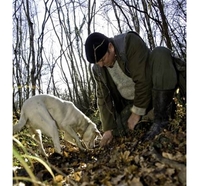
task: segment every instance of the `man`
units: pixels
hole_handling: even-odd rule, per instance
[[[171,51],[164,47],[157,47],[151,51],[139,35],[135,32],[130,32],[116,36],[113,38],[109,38],[102,34],[95,32],[88,36],[85,45],[85,49],[87,60],[91,63],[93,63],[93,72],[97,87],[97,102],[104,134],[100,145],[103,146],[107,145],[116,136],[125,135],[128,130],[133,130],[136,125],[145,114],[151,109],[153,103],[154,113],[154,121],[150,129],[145,136],[143,140],[151,140],[167,126],[169,121],[168,108],[172,100],[177,83],[177,75],[172,60]]]

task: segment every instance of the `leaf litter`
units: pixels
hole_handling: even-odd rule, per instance
[[[54,153],[52,148],[48,147],[44,150],[49,151],[49,156],[46,160],[54,172],[55,178],[53,179],[50,173],[46,170],[44,166],[38,162],[34,162],[33,172],[40,181],[45,185],[61,185],[94,186],[98,185],[103,186],[111,186],[115,185],[126,186],[171,186],[182,186],[186,185],[186,114],[181,110],[182,113],[176,113],[175,119],[171,120],[169,127],[159,134],[154,140],[143,143],[138,143],[138,142],[142,136],[147,131],[151,124],[147,122],[140,123],[137,128],[126,137],[120,137],[115,139],[107,146],[100,149],[97,144],[96,148],[92,150],[84,152],[69,144],[63,142],[63,154]],[[14,175],[22,177],[28,177],[28,175],[24,169],[19,164],[19,168],[15,170]],[[31,182],[20,181],[25,183],[25,185],[32,185]],[[13,184],[17,185],[16,180]]]

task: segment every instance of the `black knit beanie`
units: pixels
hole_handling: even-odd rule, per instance
[[[102,34],[97,32],[93,32],[95,33],[90,34],[87,39],[85,45],[85,49],[87,60],[91,63],[95,63],[99,61],[106,53],[108,49],[109,39],[109,38]]]

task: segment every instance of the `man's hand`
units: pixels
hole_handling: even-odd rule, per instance
[[[107,145],[112,141],[113,137],[111,130],[107,130],[109,131],[104,132],[102,139],[100,143],[100,147],[102,147],[106,145]]]
[[[132,113],[129,118],[127,122],[128,122],[128,126],[130,130],[133,130],[136,125],[139,121],[141,116],[134,113]]]

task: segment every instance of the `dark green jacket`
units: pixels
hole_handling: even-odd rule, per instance
[[[149,53],[150,51],[143,40],[142,40],[140,36],[133,32],[128,32],[130,33],[120,35],[110,39],[112,43],[113,43],[115,47],[115,51],[117,55],[117,60],[122,70],[127,76],[131,77],[135,84],[135,97],[131,104],[139,108],[147,109],[151,101],[151,91],[152,87],[151,78],[150,72],[151,72],[148,62]],[[93,68],[93,73],[96,81],[97,89],[97,102],[100,114],[100,117],[102,124],[103,131],[114,130],[116,127],[115,117],[116,113],[120,113],[126,105],[128,101],[122,98],[105,66],[100,68],[97,64],[94,64]],[[123,45],[124,51],[122,52],[119,48],[124,41],[124,47]]]

